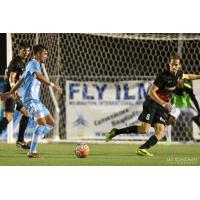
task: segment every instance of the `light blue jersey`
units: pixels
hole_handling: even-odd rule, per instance
[[[23,75],[24,81],[23,85],[22,86],[22,93],[21,91],[22,96],[23,104],[27,110],[28,110],[32,117],[36,120],[44,117],[50,115],[49,111],[48,110],[40,100],[40,90],[41,82],[37,80],[34,74],[34,73],[38,72],[41,73],[41,68],[40,64],[37,60],[33,59],[28,63],[28,64],[25,71]]]
[[[41,73],[41,68],[40,63],[36,60],[32,59],[28,64],[25,71],[23,75],[24,81],[23,85],[22,86],[22,94],[23,94],[22,98],[24,103],[26,103],[28,101],[35,100],[39,100],[40,96],[40,90],[41,82],[37,80],[35,76],[34,77],[34,73],[38,72]]]

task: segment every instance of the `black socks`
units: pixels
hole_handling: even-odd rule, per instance
[[[192,119],[200,128],[200,117],[198,115],[194,117]]]
[[[158,140],[156,136],[154,135],[150,137],[149,140],[146,141],[143,145],[138,148],[142,149],[148,149],[156,144],[157,144]]]
[[[123,134],[131,134],[133,133],[137,134],[138,133],[137,129],[138,131],[138,126],[133,126],[124,128],[120,129],[117,129],[115,132],[116,135]]]
[[[17,141],[23,142],[24,140],[24,135],[29,119],[30,118],[26,116],[22,116],[21,120],[20,121],[19,129],[19,133]]]
[[[130,126],[132,127],[128,127],[121,129],[117,129],[115,132],[116,135],[123,134],[133,134],[131,133],[139,134],[138,131],[138,126]],[[157,144],[158,140],[156,136],[154,135],[150,137],[149,140],[146,141],[143,145],[138,148],[142,149],[148,149],[153,146]]]
[[[0,122],[0,135],[1,133],[7,126],[9,122],[8,122],[7,118],[4,117]]]

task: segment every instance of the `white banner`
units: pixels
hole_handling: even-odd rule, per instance
[[[142,110],[142,105],[144,101],[147,94],[148,89],[151,83],[150,82],[138,81],[112,83],[90,82],[82,82],[66,81],[66,113],[67,139],[69,140],[84,139],[88,140],[89,139],[104,139],[106,133],[112,129],[113,127],[117,128],[121,128],[132,125],[138,123],[138,117]],[[129,135],[121,135],[116,137],[116,139],[144,139],[153,133],[150,132],[147,136],[133,134]]]
[[[193,87],[194,93],[196,97],[198,102],[200,103],[200,80],[197,80],[193,81]],[[193,138],[196,140],[200,140],[200,130],[198,126],[197,127],[196,123],[192,122],[193,126]]]

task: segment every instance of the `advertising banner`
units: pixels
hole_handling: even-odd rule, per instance
[[[103,82],[82,82],[66,81],[66,115],[67,139],[75,140],[78,139],[93,140],[104,139],[106,133],[112,129],[113,127],[117,128],[121,128],[132,125],[138,123],[138,117],[142,110],[142,105],[144,101],[151,83],[152,82],[136,81],[119,82],[115,83],[111,82],[107,83]],[[116,137],[115,139],[120,140],[142,140],[148,137],[152,134],[151,130],[147,136],[133,134],[129,135],[121,135]]]

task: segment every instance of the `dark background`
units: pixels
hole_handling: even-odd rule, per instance
[[[0,33],[0,75],[4,75],[4,71],[5,71],[7,65],[6,60],[6,33]]]

